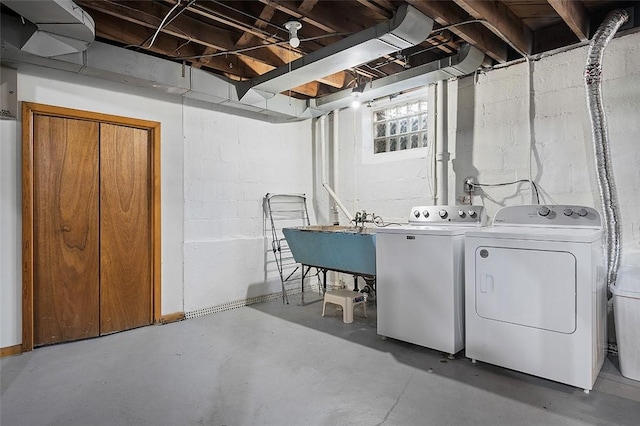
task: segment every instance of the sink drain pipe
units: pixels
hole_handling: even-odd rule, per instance
[[[594,35],[589,47],[585,71],[585,77],[587,100],[591,122],[598,182],[602,211],[604,216],[607,266],[607,284],[609,288],[616,282],[621,256],[621,244],[620,215],[610,155],[609,139],[602,94],[602,61],[605,48],[617,31],[628,19],[627,11],[619,9],[609,13]]]
[[[326,158],[326,133],[325,129],[326,125],[326,115],[321,115],[316,123],[319,127],[319,137],[321,149],[320,167],[321,171],[321,179],[322,185],[336,204],[348,219],[350,224],[353,220],[353,216],[351,214],[340,200],[337,195],[330,186],[327,181],[325,164]]]

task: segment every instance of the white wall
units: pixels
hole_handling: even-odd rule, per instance
[[[194,104],[185,106],[185,260],[185,313],[252,297],[278,292],[281,285],[275,270],[272,253],[266,250],[264,232],[270,233],[270,226],[265,230],[262,206],[263,197],[268,193],[304,193],[309,196],[308,205],[312,207],[312,153],[310,121],[285,124],[272,124],[209,111]]]
[[[524,62],[475,76],[449,83],[449,149],[452,161],[449,166],[450,204],[464,195],[462,184],[466,176],[472,176],[482,183],[499,183],[528,178],[530,135],[529,131],[528,66]],[[583,77],[587,46],[547,57],[533,63],[534,102],[532,174],[541,191],[541,202],[551,204],[582,204],[600,208],[589,116],[587,110]],[[640,250],[640,221],[635,213],[640,207],[637,189],[640,185],[640,111],[640,33],[614,39],[605,51],[603,92],[610,132],[613,167],[620,201],[623,235],[623,255],[628,259]],[[426,161],[424,156],[400,160],[395,153],[382,154],[385,159],[376,164],[366,163],[363,154],[368,155],[370,147],[363,145],[363,133],[368,131],[361,114],[370,114],[370,110],[363,108],[356,112],[349,108],[341,113],[340,164],[340,182],[338,190],[354,208],[373,211],[387,219],[399,218],[406,221],[412,204],[432,204],[429,182],[432,161]],[[519,185],[482,189],[473,198],[473,204],[483,204],[492,217],[500,206],[529,203],[533,200],[527,183]]]
[[[183,267],[182,263],[183,169],[181,99],[173,96],[153,93],[146,90],[48,69],[30,67],[18,72],[18,100],[156,121],[161,122],[162,222],[162,314],[182,311],[182,285]],[[1,240],[2,268],[0,276],[0,293],[2,299],[0,347],[12,346],[21,343],[21,192],[21,142],[20,121],[0,121],[0,128],[2,139],[2,186],[1,190],[2,210],[1,223],[3,231]]]
[[[175,96],[135,87],[49,69],[30,67],[18,72],[18,101],[27,101],[161,122],[162,276],[162,314],[212,307],[245,298],[279,291],[280,282],[264,263],[271,259],[265,257],[261,201],[266,192],[298,192],[312,194],[310,121],[290,124],[270,124],[209,110],[202,104]],[[21,344],[21,147],[20,121],[0,121],[1,151],[0,224],[0,348]]]
[[[408,95],[395,98],[391,101],[376,101],[371,108],[362,104],[358,109],[348,108],[339,112],[339,136],[338,140],[339,160],[338,182],[334,189],[352,214],[363,210],[380,216],[386,221],[401,221],[406,222],[412,206],[435,204],[433,199],[435,191],[432,180],[433,154],[432,147],[420,148],[373,155],[372,121],[371,117],[372,111],[397,102],[406,102],[411,99],[428,97],[429,103],[429,112],[434,110],[434,89],[423,89]],[[430,140],[434,140],[435,115],[430,116]],[[346,224],[346,216],[340,215],[340,224]],[[319,195],[318,199],[328,199],[326,194]],[[333,132],[328,132],[328,139],[331,139]]]

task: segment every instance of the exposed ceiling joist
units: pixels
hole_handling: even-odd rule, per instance
[[[298,98],[321,97],[345,90],[356,81],[371,83],[416,67],[455,55],[468,43],[486,54],[481,66],[488,67],[514,59],[511,47],[520,54],[537,55],[576,44],[589,38],[589,24],[619,7],[640,10],[640,0],[611,0],[606,2],[593,0],[462,0],[440,1],[408,0],[160,0],[46,0],[50,4],[64,3],[82,7],[95,22],[95,33],[99,41],[107,41],[141,53],[162,57],[240,82],[249,80],[256,81],[274,69],[287,69],[289,64],[311,56],[320,49],[339,43],[348,37],[374,27],[393,18],[408,3],[440,25],[421,41],[380,54],[380,58],[369,57],[355,61],[339,61],[344,68],[336,66],[326,70],[335,74],[321,77],[314,71],[315,81],[296,80],[297,88],[286,87],[282,93]],[[301,43],[297,48],[290,47],[284,23],[295,19],[303,24],[298,33]],[[11,4],[26,3],[0,0],[4,18],[6,13],[14,18],[26,13],[19,7],[12,8]]]
[[[520,51],[528,55],[532,53],[533,37],[532,31],[503,3],[492,1],[464,0],[454,0],[458,5],[475,18],[485,20],[494,27],[512,44]]]
[[[298,8],[299,11],[303,13],[307,13],[311,11],[313,8],[318,2],[318,0],[303,0],[299,7]]]
[[[466,41],[478,47],[498,62],[507,62],[507,48],[503,41],[481,24],[466,24],[451,28],[450,31],[454,33]],[[445,26],[463,23],[470,20],[468,14],[458,7],[452,9],[450,2],[429,1],[415,0],[408,0],[407,2],[435,20],[440,25]]]
[[[549,3],[562,18],[573,32],[581,41],[585,41],[589,39],[590,21],[587,11],[582,2],[566,0],[548,0]]]

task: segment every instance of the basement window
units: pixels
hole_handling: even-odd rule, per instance
[[[373,149],[375,154],[426,147],[428,143],[428,116],[427,111],[428,101],[425,99],[417,99],[409,102],[398,104],[373,111],[373,118],[372,122],[373,130]]]

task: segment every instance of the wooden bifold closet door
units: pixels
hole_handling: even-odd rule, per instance
[[[34,113],[32,117],[32,255],[33,345],[37,346],[88,338],[151,324],[154,320],[154,304],[153,189],[153,140],[148,129],[90,120]]]
[[[147,131],[133,128],[101,123],[100,136],[100,294],[100,332],[104,334],[149,324],[151,323],[151,264],[149,190],[149,152]]]

